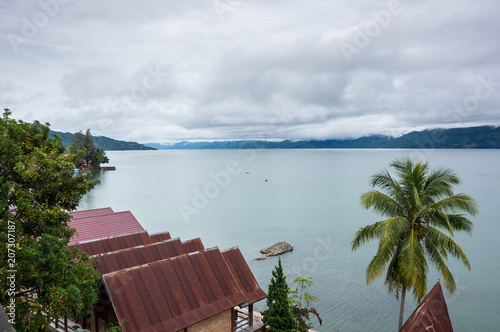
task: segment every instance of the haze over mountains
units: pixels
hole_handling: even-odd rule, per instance
[[[482,126],[478,127],[443,129],[436,129],[420,131],[415,131],[399,137],[394,137],[378,135],[367,136],[354,139],[341,140],[337,139],[323,140],[300,140],[294,141],[290,140],[278,141],[252,140],[225,141],[203,142],[182,142],[166,145],[155,143],[147,143],[145,145],[159,149],[230,149],[261,148],[265,149],[282,148],[411,148],[424,149],[455,148],[462,149],[485,148],[491,148],[495,149],[500,148],[500,127]]]
[[[144,150],[167,149],[269,149],[292,148],[397,148],[422,149],[500,149],[500,127],[482,126],[476,127],[445,129],[435,129],[411,132],[399,137],[394,137],[379,135],[374,135],[351,139],[342,140],[338,139],[320,140],[287,140],[279,141],[257,140],[249,140],[198,142],[189,142],[185,141],[172,144],[149,143],[143,144],[135,142],[123,141],[101,136],[94,136],[94,142],[97,148],[108,150]],[[69,147],[74,134],[51,131],[51,135],[56,134],[62,138],[63,146]]]

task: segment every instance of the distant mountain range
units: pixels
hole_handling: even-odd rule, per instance
[[[117,140],[103,136],[93,136],[95,148],[102,149],[107,151],[114,150],[157,150],[153,147],[147,146],[134,142],[125,141]],[[66,133],[54,131],[51,131],[49,135],[51,137],[55,134],[61,137],[63,146],[70,147],[74,134],[66,132]]]
[[[484,126],[476,127],[445,129],[433,129],[411,132],[400,137],[395,137],[376,135],[344,140],[333,139],[327,140],[308,140],[294,141],[290,140],[278,141],[245,140],[233,141],[195,142],[182,142],[166,145],[155,143],[145,143],[146,146],[157,149],[270,149],[293,148],[398,148],[421,149],[500,149],[500,127]]]
[[[476,127],[445,129],[433,129],[421,131],[414,131],[399,137],[394,137],[379,135],[374,135],[351,139],[342,140],[338,139],[322,140],[291,140],[275,141],[253,140],[222,141],[206,142],[180,142],[168,145],[155,143],[140,144],[135,142],[117,140],[103,136],[94,136],[94,143],[96,147],[107,151],[114,150],[145,150],[168,149],[269,149],[304,148],[395,148],[422,149],[500,149],[500,127],[482,126]],[[63,145],[68,148],[73,138],[73,133],[51,131],[50,136],[55,134],[61,137]]]

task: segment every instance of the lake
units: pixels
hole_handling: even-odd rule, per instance
[[[497,209],[500,196],[500,150],[395,150],[306,149],[302,150],[176,150],[107,152],[110,162],[118,170],[94,174],[102,182],[82,199],[79,209],[90,209],[110,206],[116,211],[130,210],[148,232],[170,231],[171,235],[185,240],[200,237],[207,248],[218,246],[221,250],[238,245],[262,288],[266,291],[278,258],[272,257],[262,261],[255,261],[260,249],[281,241],[288,241],[295,250],[280,256],[289,285],[296,276],[312,276],[315,285],[308,291],[319,298],[318,310],[324,321],[323,326],[315,325],[317,331],[396,331],[400,304],[384,287],[382,278],[371,285],[366,286],[365,269],[376,250],[376,242],[369,243],[354,253],[350,249],[350,242],[357,229],[380,220],[379,216],[360,207],[360,195],[370,189],[369,178],[396,158],[410,157],[429,161],[432,167],[448,167],[454,169],[463,182],[455,191],[469,194],[479,202],[480,214],[473,218],[475,228],[472,236],[457,233],[454,238],[467,254],[472,267],[471,272],[451,257],[448,264],[459,289],[453,296],[444,290],[448,308],[455,331],[497,331],[500,325],[500,239],[500,224]],[[405,320],[418,304],[409,295],[405,307]],[[428,283],[430,289],[440,277],[431,268]],[[255,308],[263,311],[266,302],[262,300]]]

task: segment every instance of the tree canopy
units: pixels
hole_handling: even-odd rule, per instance
[[[271,332],[288,331],[294,331],[296,327],[293,314],[290,309],[290,305],[288,297],[288,292],[289,290],[283,270],[280,258],[278,265],[272,273],[272,278],[268,290],[267,305],[268,309],[263,312],[263,323],[270,328],[267,330]]]
[[[75,231],[68,226],[70,216],[67,211],[75,210],[82,196],[93,188],[98,183],[85,176],[74,176],[74,160],[82,156],[80,152],[73,155],[67,154],[58,137],[49,138],[49,124],[43,125],[36,121],[32,124],[10,118],[11,110],[5,109],[0,124],[0,232],[1,241],[0,252],[2,259],[0,267],[1,303],[15,308],[6,312],[18,331],[35,331],[46,330],[48,323],[57,316],[83,317],[89,313],[93,303],[97,301],[97,287],[100,277],[95,271],[95,262],[86,255],[68,251],[67,244]]]
[[[109,162],[104,150],[96,148],[94,144],[94,139],[89,128],[84,135],[81,131],[74,134],[71,145],[68,150],[71,155],[79,155],[80,150],[84,150],[84,154],[79,157],[76,157],[74,163],[76,167],[90,167],[93,169],[99,169],[101,164]]]
[[[408,158],[401,160],[397,159],[389,165],[395,170],[398,177],[394,178],[388,170],[384,170],[372,176],[371,181],[372,187],[381,189],[367,192],[361,195],[361,205],[366,209],[373,209],[387,219],[365,226],[357,231],[351,244],[353,251],[370,240],[378,239],[379,243],[376,253],[366,269],[366,277],[368,285],[386,272],[385,283],[390,293],[401,294],[401,305],[399,327],[401,328],[406,290],[412,290],[414,297],[420,301],[427,294],[427,275],[429,263],[434,266],[443,278],[445,287],[453,294],[456,290],[455,279],[445,263],[450,255],[459,260],[470,270],[470,264],[463,250],[453,239],[454,232],[461,231],[471,234],[474,225],[465,214],[476,215],[478,211],[477,202],[469,196],[462,193],[456,194],[452,191],[454,186],[460,184],[460,180],[452,170],[447,168],[431,169],[428,162],[415,162]]]

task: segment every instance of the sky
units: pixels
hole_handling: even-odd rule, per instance
[[[500,2],[491,0],[350,1],[346,0],[140,0],[79,1],[73,0],[0,0],[0,107],[12,109],[14,118],[29,121],[49,122],[53,130],[68,132],[90,129],[93,135],[146,143],[254,139],[282,140],[352,138],[374,134],[398,136],[414,130],[500,124]]]

